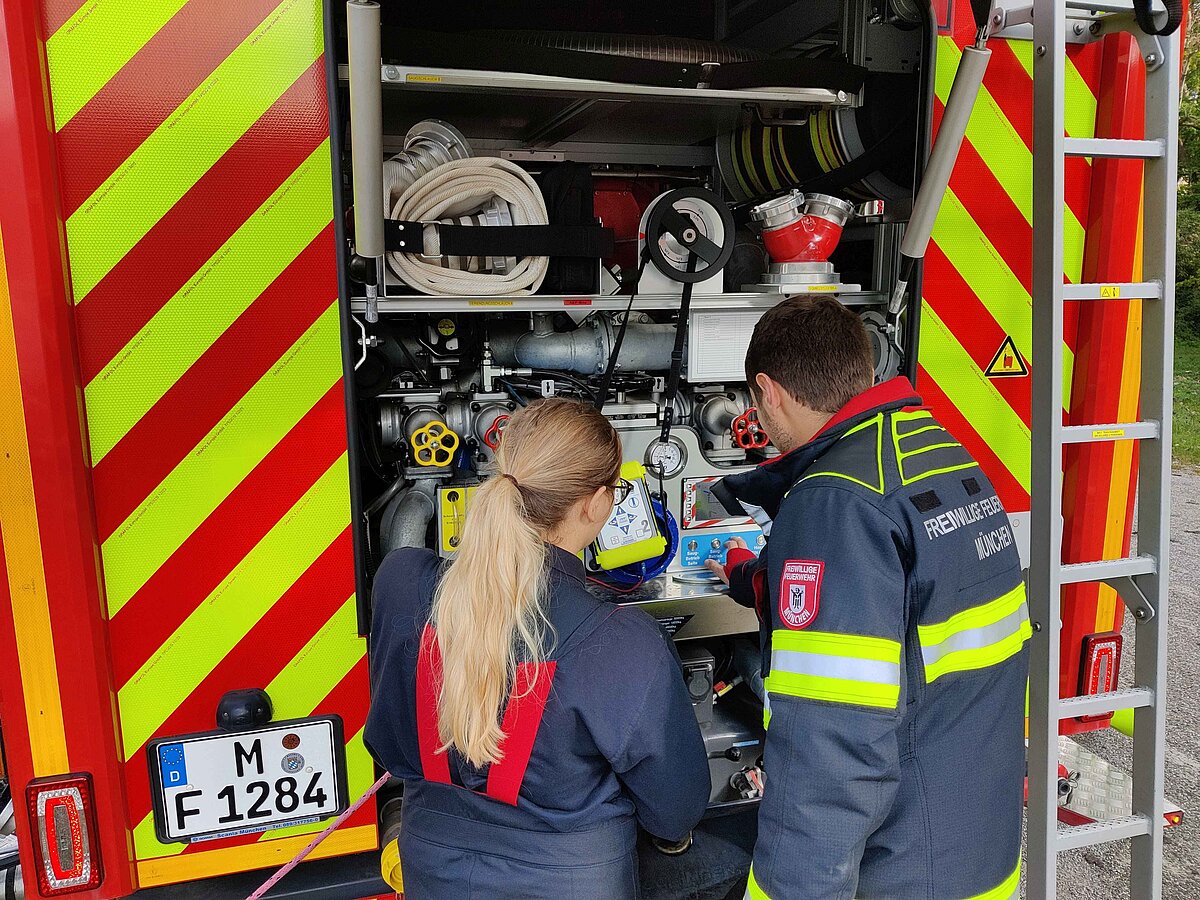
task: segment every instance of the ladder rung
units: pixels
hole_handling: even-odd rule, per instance
[[[1141,556],[1070,564],[1064,564],[1061,568],[1061,583],[1067,584],[1099,581],[1114,578],[1151,574],[1157,571],[1157,562],[1154,557],[1146,555]]]
[[[1140,422],[1069,426],[1062,428],[1062,440],[1063,444],[1074,443],[1092,443],[1109,441],[1155,439],[1160,435],[1159,423],[1155,421],[1144,421]]]
[[[1063,300],[1070,300],[1160,299],[1163,293],[1159,282],[1143,282],[1141,283],[1125,283],[1103,284],[1096,283],[1078,284],[1063,284]]]
[[[1086,157],[1146,159],[1162,157],[1164,153],[1164,143],[1160,140],[1143,140],[1100,138],[1064,138],[1064,152],[1067,156]]]
[[[1134,687],[1109,692],[1063,699],[1058,702],[1058,716],[1060,720],[1079,717],[1104,715],[1121,709],[1148,707],[1153,704],[1154,692],[1148,689]]]
[[[1057,832],[1057,848],[1059,852],[1123,840],[1128,838],[1149,834],[1151,829],[1149,819],[1143,815],[1132,815],[1098,822],[1061,828]]]

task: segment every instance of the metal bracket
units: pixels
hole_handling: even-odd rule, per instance
[[[1131,576],[1117,577],[1103,581],[1115,590],[1138,623],[1144,623],[1154,618],[1156,611]]]

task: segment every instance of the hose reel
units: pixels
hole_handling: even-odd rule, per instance
[[[680,188],[666,192],[653,200],[643,215],[639,233],[640,251],[653,267],[647,266],[637,289],[639,293],[672,293],[681,284],[691,284],[701,293],[721,293],[723,289],[721,271],[732,255],[734,246],[734,221],[728,206],[713,192],[699,188]]]

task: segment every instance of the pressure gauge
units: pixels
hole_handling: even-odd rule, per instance
[[[662,478],[672,478],[682,472],[687,460],[686,448],[680,440],[672,436],[665,442],[655,439],[649,445],[646,452],[645,461],[648,469],[652,470],[653,475],[661,474]]]

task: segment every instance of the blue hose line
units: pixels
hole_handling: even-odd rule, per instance
[[[663,554],[655,558],[608,571],[605,576],[615,583],[628,586],[646,582],[663,574],[677,554],[680,542],[679,530],[675,519],[658,498],[651,498],[651,505],[655,515],[667,539],[667,547]]]

